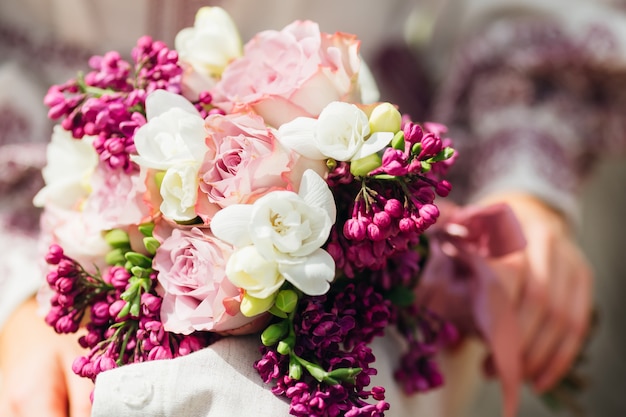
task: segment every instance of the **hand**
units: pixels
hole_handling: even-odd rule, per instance
[[[9,319],[0,333],[0,368],[2,375],[0,386],[0,415],[6,417],[89,417],[91,408],[90,397],[94,385],[90,380],[75,375],[71,369],[74,358],[84,353],[77,342],[77,335],[60,335],[54,332],[37,313],[37,305],[35,300],[29,300],[20,307]]]
[[[563,216],[538,199],[528,195],[511,193],[492,196],[483,200],[481,204],[501,202],[508,203],[517,216],[527,240],[527,246],[524,251],[493,262],[492,267],[513,295],[517,308],[522,334],[522,367],[525,378],[531,382],[535,391],[541,393],[550,389],[565,375],[578,353],[589,329],[592,305],[592,287],[593,275],[586,259],[576,243]]]

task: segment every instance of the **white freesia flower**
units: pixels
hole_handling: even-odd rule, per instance
[[[48,203],[64,209],[72,209],[90,194],[91,190],[90,180],[98,164],[98,156],[93,146],[94,137],[86,136],[80,140],[74,139],[69,131],[64,129],[59,125],[55,125],[51,140],[47,147],[47,165],[43,168],[42,173],[46,186],[40,190],[34,198],[33,202],[35,206],[42,207]]]
[[[131,159],[141,166],[165,172],[160,191],[162,198],[161,211],[166,217],[179,221],[192,220],[196,215],[194,208],[197,200],[198,172],[205,154],[208,149],[205,143],[206,132],[203,119],[193,105],[181,96],[162,90],[156,90],[147,97],[146,102],[147,123],[138,129],[135,135],[135,144],[138,154]]]
[[[245,290],[248,295],[260,299],[265,299],[272,296],[281,286],[285,279],[279,272],[277,263],[266,259],[260,255],[255,246],[249,245],[236,250],[229,258],[226,268],[226,274],[230,281],[236,286]]]
[[[147,97],[146,102],[147,123],[139,128],[135,134],[134,140],[138,155],[132,157],[133,161],[142,166],[159,170],[166,170],[178,163],[193,160],[201,162],[206,150],[204,121],[200,114],[191,103],[181,96],[164,90],[156,90]]]
[[[373,154],[387,146],[396,132],[377,132],[371,133],[367,115],[360,109],[356,105],[344,102],[332,102],[324,108],[317,119],[300,117],[279,127],[279,138],[280,142],[304,156],[313,159],[321,159],[330,158],[340,161],[348,161],[360,159]]]
[[[336,209],[332,193],[324,180],[312,170],[307,170],[304,174],[298,194],[288,191],[274,191],[260,198],[251,205],[233,205],[220,210],[212,219],[211,228],[215,236],[239,248],[252,245],[260,256],[267,261],[275,263],[281,276],[308,295],[320,295],[326,293],[335,273],[334,259],[321,247],[327,240],[331,229],[336,219]],[[239,262],[245,263],[249,261],[243,257]],[[245,264],[236,268],[243,269]]]
[[[194,27],[186,28],[180,31],[175,38],[175,48],[178,52],[181,63],[186,67],[190,67],[192,71],[185,71],[184,82],[191,85],[191,90],[207,89],[212,87],[227,65],[233,60],[242,55],[242,42],[236,26],[226,11],[218,7],[201,7],[196,14]]]
[[[166,171],[161,184],[160,193],[163,199],[160,210],[166,218],[178,220],[190,220],[196,217],[195,206],[197,200],[198,190],[198,172],[200,167],[200,163],[193,161],[182,162],[170,168]]]

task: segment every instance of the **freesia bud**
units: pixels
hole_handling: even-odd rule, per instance
[[[149,253],[153,255],[156,254],[156,251],[160,245],[160,244],[156,238],[152,237],[144,237],[143,242],[144,246],[148,252]]]
[[[288,330],[288,321],[283,320],[281,322],[273,324],[269,326],[262,332],[261,336],[261,340],[264,346],[272,346],[277,343],[287,334]]]
[[[126,261],[123,250],[119,248],[117,248],[110,251],[105,255],[105,262],[109,265],[123,265]]]
[[[302,366],[296,361],[291,361],[289,365],[289,377],[293,379],[298,380],[301,378],[302,374]]]
[[[292,290],[283,290],[279,291],[275,301],[275,304],[277,308],[286,313],[290,313],[294,310],[297,305],[298,301],[298,296],[296,292]]]
[[[152,259],[151,259],[144,255],[136,252],[126,252],[124,255],[127,261],[131,262],[134,266],[138,266],[144,268],[150,268],[152,265]]]
[[[116,248],[126,248],[130,247],[130,240],[127,233],[121,229],[114,229],[109,231],[104,235],[104,239],[111,247]]]
[[[391,142],[391,145],[394,149],[404,151],[405,149],[405,143],[404,132],[402,131],[398,131],[395,135]]]
[[[375,107],[369,119],[370,131],[372,132],[390,132],[394,133],[399,131],[401,128],[401,114],[391,103],[382,103]]]
[[[242,299],[240,306],[240,310],[244,316],[248,317],[252,317],[268,311],[274,303],[275,298],[273,295],[267,298],[263,299],[253,297],[247,294],[245,294]]]
[[[351,174],[357,177],[361,177],[365,176],[372,171],[377,168],[381,166],[382,160],[380,156],[376,153],[370,155],[360,159],[351,161],[350,168]]]

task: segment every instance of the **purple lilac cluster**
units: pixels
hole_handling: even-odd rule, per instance
[[[298,416],[382,416],[389,406],[384,400],[384,387],[367,388],[377,370],[371,367],[376,359],[368,345],[376,336],[381,336],[385,328],[395,320],[395,308],[366,281],[349,283],[341,288],[333,287],[327,295],[315,297],[302,297],[292,321],[294,338],[288,354],[275,347],[262,347],[263,358],[254,365],[266,384],[275,381],[274,394],[287,397],[291,402],[290,414]],[[324,374],[337,379],[337,383],[315,380],[309,367],[314,367]],[[304,365],[310,373],[297,378],[293,377],[293,367]],[[371,405],[365,401],[371,397],[377,402]]]
[[[145,36],[138,40],[136,47],[132,51],[132,64],[124,60],[118,52],[113,51],[90,59],[89,64],[92,70],[83,76],[60,85],[52,85],[43,101],[49,108],[48,117],[53,120],[61,119],[61,124],[64,129],[71,132],[74,138],[81,139],[84,135],[95,136],[94,146],[101,159],[110,169],[121,169],[129,173],[136,169],[129,156],[136,152],[134,145],[134,133],[137,128],[146,123],[145,114],[145,99],[150,92],[159,89],[163,89],[179,94],[181,90],[182,68],[178,65],[178,55],[176,51],[168,49],[164,43]],[[210,97],[203,97],[203,106],[210,102]]]
[[[442,347],[449,347],[455,345],[460,339],[460,335],[457,329],[450,323],[443,320],[431,311],[419,306],[412,305],[401,310],[398,322],[398,328],[408,342],[408,348],[406,352],[401,358],[399,366],[394,373],[394,377],[401,385],[407,394],[426,391],[440,387],[445,382],[435,357]]]
[[[166,359],[189,354],[209,344],[216,335],[199,333],[190,335],[183,335],[166,332],[160,318],[160,310],[162,299],[154,292],[155,274],[151,274],[143,280],[144,291],[138,291],[137,279],[123,266],[112,266],[100,275],[89,274],[77,262],[66,256],[58,245],[52,245],[46,257],[46,262],[54,268],[46,275],[49,286],[54,291],[51,301],[52,306],[45,320],[59,333],[74,333],[79,329],[85,317],[89,317],[85,326],[86,332],[79,340],[80,345],[88,350],[87,355],[76,358],[71,369],[77,374],[94,380],[99,373],[125,364],[160,359]],[[134,292],[137,297],[136,309],[128,300],[128,294]]]
[[[339,213],[346,213],[347,217],[338,219],[337,225],[343,225],[342,229],[333,231],[327,249],[346,276],[353,277],[360,271],[385,269],[389,258],[399,253],[405,253],[417,245],[421,234],[438,220],[439,210],[434,203],[435,195],[447,196],[451,188],[449,182],[439,178],[451,163],[452,149],[447,146],[449,141],[440,137],[445,131],[444,126],[433,124],[418,125],[406,120],[399,135],[398,145],[386,148],[382,156],[382,165],[365,176],[358,179],[351,175],[348,163],[341,163],[330,173],[328,181],[336,197]]]

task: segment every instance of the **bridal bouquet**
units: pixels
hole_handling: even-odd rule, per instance
[[[376,88],[359,54],[359,42],[353,35],[321,33],[316,22],[298,20],[279,31],[261,31],[243,46],[230,17],[220,8],[202,8],[197,14],[195,26],[179,32],[174,49],[145,36],[138,40],[130,62],[114,51],[89,60],[91,71],[65,83],[51,87],[45,99],[50,119],[59,120],[48,148],[48,164],[43,172],[46,184],[34,201],[45,208],[42,224],[50,245],[46,255],[51,307],[45,319],[59,333],[71,333],[83,325],[87,332],[78,340],[87,352],[72,365],[78,375],[94,379],[101,372],[130,363],[178,357],[205,347],[222,337],[259,332],[260,354],[254,367],[276,395],[289,398],[293,416],[382,415],[388,407],[382,387],[368,387],[376,365],[369,343],[391,325],[407,338],[408,351],[395,375],[407,392],[424,391],[443,383],[433,356],[440,346],[457,338],[455,328],[415,302],[415,286],[428,253],[424,233],[439,217],[435,196],[447,196],[451,185],[442,178],[454,155],[442,125],[408,121],[393,104],[376,102]]]

